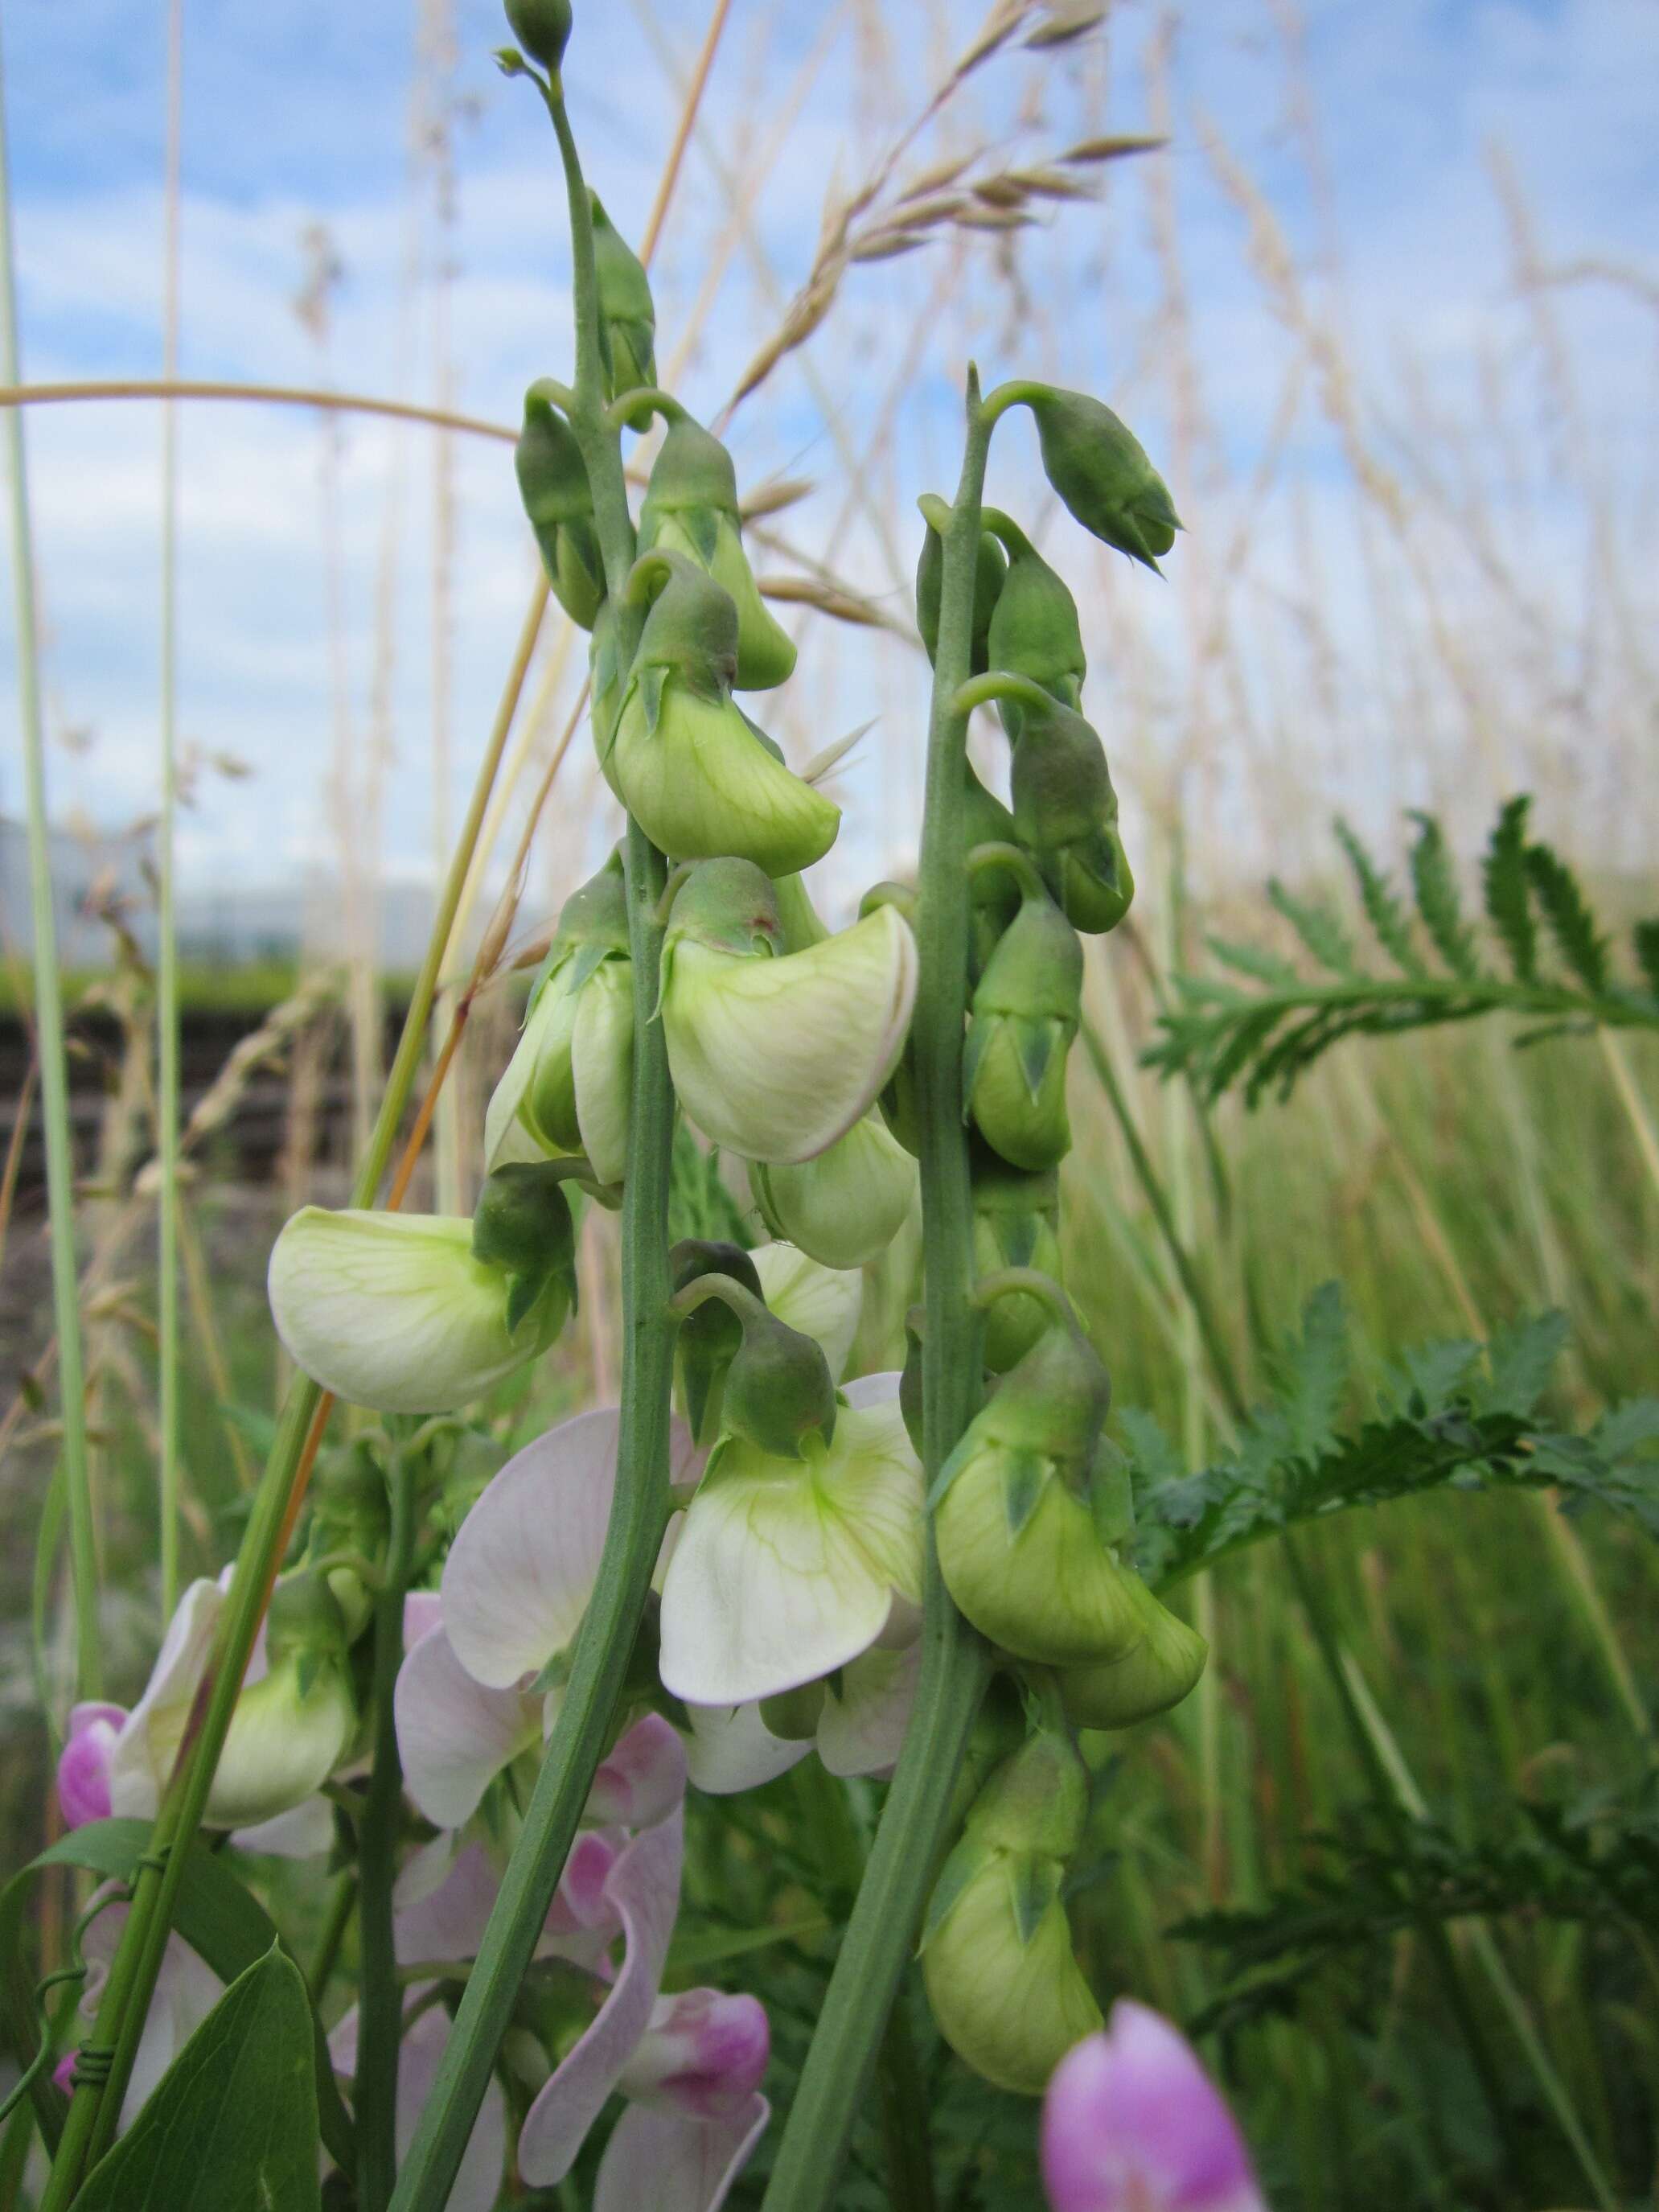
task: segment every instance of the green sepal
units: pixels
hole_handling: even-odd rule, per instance
[[[937,1935],[969,1886],[985,1868],[987,1848],[972,1838],[963,1837],[947,1856],[931,1892],[915,1952],[919,1958]]]
[[[1010,1017],[1020,1066],[1033,1103],[1037,1100],[1045,1078],[1057,1050],[1063,1054],[1071,1041],[1067,1024],[1052,1017],[1031,1021]]]
[[[570,963],[568,975],[562,987],[567,994],[573,996],[578,994],[606,958],[613,956],[613,947],[601,941],[590,941],[580,948]]]
[[[1134,1534],[1135,1515],[1131,1463],[1127,1455],[1109,1437],[1103,1435],[1096,1448],[1089,1476],[1089,1496],[1096,1532],[1103,1545],[1115,1550]]]
[[[700,558],[706,563],[713,562],[719,543],[719,518],[712,509],[699,507],[685,511],[680,520]]]
[[[653,663],[641,669],[634,680],[643,706],[647,732],[654,737],[660,720],[663,693],[669,672],[662,663]]]
[[[1017,1539],[1030,1521],[1049,1482],[1054,1478],[1057,1470],[1053,1458],[1036,1451],[1010,1451],[1002,1455],[1000,1469],[1005,1520],[1011,1537]]]
[[[1045,1916],[1060,1895],[1064,1871],[1058,1862],[1046,1856],[1010,1852],[1006,1869],[1015,1929],[1022,1948],[1030,1945]]]
[[[973,1096],[977,1079],[996,1031],[999,1018],[993,1016],[976,1016],[969,1022],[963,1048],[962,1072],[963,1119],[965,1124],[971,1121]]]

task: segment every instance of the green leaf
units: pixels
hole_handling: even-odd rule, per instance
[[[1490,1382],[1478,1395],[1481,1410],[1529,1414],[1538,1404],[1566,1341],[1569,1324],[1565,1312],[1553,1310],[1500,1329],[1488,1346]]]
[[[109,1820],[87,1824],[63,1838],[13,1876],[0,1893],[0,1957],[13,2049],[25,2063],[36,2049],[32,1987],[20,1953],[23,1912],[36,1875],[52,1867],[76,1867],[102,1879],[129,1883],[150,1842],[150,1823],[137,1820]],[[222,1858],[194,1844],[174,1908],[173,1929],[223,1981],[232,1983],[279,1940],[274,1923]],[[349,2171],[355,2163],[355,2134],[328,2060],[323,2030],[313,2014],[312,2027],[324,2140],[332,2157]],[[48,2081],[35,2102],[51,2142],[64,2101]]]
[[[1548,847],[1538,843],[1528,848],[1525,856],[1528,872],[1562,958],[1590,993],[1605,996],[1608,988],[1607,939],[1596,930],[1593,915],[1572,870]]]
[[[1300,1334],[1288,1343],[1279,1362],[1278,1411],[1285,1425],[1291,1452],[1305,1459],[1316,1456],[1333,1441],[1347,1384],[1349,1364],[1346,1319],[1340,1285],[1333,1280],[1316,1289],[1304,1307]]]
[[[311,2013],[302,1980],[292,1962],[275,1945],[237,1978],[185,2045],[129,2130],[93,2171],[75,2200],[76,2212],[317,2212],[320,2203],[315,2058]]]
[[[1449,969],[1458,976],[1474,980],[1480,973],[1473,935],[1462,920],[1461,902],[1449,852],[1438,821],[1425,813],[1415,812],[1412,817],[1419,825],[1419,835],[1413,847],[1410,865],[1419,913],[1431,937]]]
[[[1482,867],[1486,913],[1505,948],[1517,979],[1528,981],[1535,978],[1537,942],[1526,862],[1526,823],[1531,799],[1524,794],[1510,799],[1502,809],[1491,836]]]
[[[1268,891],[1269,902],[1289,921],[1308,951],[1323,966],[1338,975],[1349,976],[1358,973],[1354,943],[1333,912],[1320,902],[1297,900],[1277,878],[1269,880]]]
[[[1632,945],[1649,992],[1655,1000],[1659,1000],[1659,915],[1637,922],[1632,929]]]
[[[1340,817],[1334,825],[1335,833],[1353,870],[1366,915],[1379,941],[1406,975],[1415,976],[1426,972],[1413,945],[1408,919],[1395,893],[1376,866],[1358,836]]]

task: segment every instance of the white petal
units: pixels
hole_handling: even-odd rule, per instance
[[[852,1379],[843,1383],[842,1394],[848,1405],[858,1410],[898,1404],[902,1379],[900,1370],[884,1370]]]
[[[735,957],[684,939],[674,947],[663,992],[662,1018],[674,1084],[690,1116],[714,1142],[746,1158],[789,1163],[808,1159],[844,1134],[871,1105],[897,1061],[909,1022],[916,984],[916,948],[908,926],[893,908],[884,906],[845,932],[798,953],[772,958]]]
[[[461,1665],[447,1630],[440,1627],[404,1656],[394,1690],[394,1709],[405,1790],[420,1811],[441,1827],[457,1827],[471,1814],[492,1779],[519,1754],[541,1741],[541,1699],[514,1687],[493,1688],[480,1683]]]
[[[833,1378],[839,1378],[846,1364],[858,1326],[864,1293],[864,1279],[861,1271],[830,1269],[790,1244],[774,1242],[750,1253],[768,1307],[789,1327],[814,1338],[823,1350]]]
[[[922,1651],[919,1641],[901,1650],[870,1650],[850,1663],[841,1674],[839,1695],[834,1684],[829,1686],[817,1734],[817,1747],[825,1768],[837,1776],[885,1775],[896,1762],[913,1704]]]
[[[224,1993],[225,1984],[179,1936],[168,1935],[118,2120],[118,2130],[124,2132],[166,2073],[176,2056]],[[81,2002],[82,2014],[90,2020],[95,2014],[127,1917],[125,1904],[112,1903],[97,1916],[85,1931],[81,1950],[89,1969]]]
[[[397,2160],[400,2167],[409,2151],[425,2108],[430,2100],[453,2023],[441,2004],[423,2011],[404,2033],[399,2050],[395,2129]],[[490,2212],[500,2197],[507,2145],[507,2101],[499,2082],[491,2076],[446,2203],[447,2212]]]
[[[234,1846],[252,1852],[301,1860],[325,1855],[332,1847],[335,1836],[333,1812],[329,1798],[319,1794],[308,1796],[297,1806],[264,1822],[234,1831],[229,1838]]]
[[[505,1278],[472,1256],[470,1219],[308,1207],[289,1219],[272,1248],[268,1288],[275,1324],[286,1347],[306,1374],[344,1400],[381,1411],[421,1413],[452,1410],[471,1401],[545,1346],[536,1316],[529,1316],[512,1335],[507,1330]]]
[[[632,963],[607,958],[590,977],[579,995],[572,1048],[577,1121],[585,1152],[600,1183],[613,1184],[622,1182],[628,1160],[633,1041]]]
[[[722,2120],[703,2121],[634,2104],[625,2108],[607,2145],[596,2182],[592,2212],[717,2212],[768,2124],[770,2107],[757,2092],[738,2113]]]
[[[613,1496],[620,1416],[616,1408],[584,1413],[551,1430],[514,1455],[491,1480],[467,1516],[451,1549],[442,1578],[443,1620],[452,1644],[463,1666],[482,1684],[505,1689],[539,1670],[573,1640],[592,1590]],[[688,1432],[676,1421],[671,1437],[671,1480],[682,1473],[693,1456]]]
[[[709,1796],[735,1794],[760,1785],[798,1764],[812,1747],[809,1741],[792,1741],[774,1736],[765,1727],[757,1702],[726,1708],[685,1706],[692,1734],[687,1746],[689,1780]]]
[[[146,1688],[120,1729],[110,1755],[108,1773],[112,1813],[117,1817],[153,1818],[179,1744],[191,1707],[210,1655],[225,1598],[218,1583],[201,1578],[187,1587],[170,1622]]]
[[[683,1849],[683,1813],[677,1811],[670,1820],[637,1837],[619,1856],[606,1887],[622,1920],[626,1946],[623,1966],[596,2018],[536,2098],[525,2118],[519,2145],[520,2168],[526,2180],[538,2187],[554,2185],[568,2172],[595,2119],[648,2027],[658,1994],[678,1910]]]
[[[528,1017],[507,1067],[490,1097],[486,1111],[483,1137],[485,1173],[516,1157],[535,1158],[548,1157],[547,1150],[526,1127],[521,1111],[532,1084],[541,1043],[550,1023],[560,1018],[556,999],[564,995],[565,977],[555,975],[546,982]]]
[[[921,1474],[894,1407],[842,1409],[830,1451],[821,1461],[797,1465],[732,1444],[695,1497],[666,1577],[660,1614],[662,1680],[675,1695],[701,1705],[738,1705],[816,1680],[866,1650],[887,1625],[893,1593],[920,1601],[922,1563]]]
[[[234,1829],[259,1825],[295,1808],[322,1788],[345,1757],[357,1732],[357,1716],[343,1666],[328,1664],[301,1692],[297,1659],[290,1659],[241,1692],[210,1785],[204,1817],[206,1826]]]

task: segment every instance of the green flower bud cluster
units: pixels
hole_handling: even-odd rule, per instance
[[[1101,2014],[1077,1963],[1062,1892],[1066,1867],[1083,1843],[1088,1799],[1087,1773],[1074,1746],[1059,1729],[1042,1728],[991,1773],[968,1810],[963,1836],[945,1862],[932,1895],[922,1939],[921,1970],[934,2020],[951,2048],[988,2081],[1018,2094],[1039,2096],[1065,2053],[1101,2026]]]

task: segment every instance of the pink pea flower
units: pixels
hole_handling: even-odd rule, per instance
[[[70,1714],[69,1732],[59,1759],[57,1773],[58,1795],[64,1826],[68,1830],[111,1816],[110,1757],[127,1713],[122,1706],[103,1703],[76,1704]]]
[[[1145,2006],[1126,2000],[1115,2004],[1106,2029],[1079,2044],[1057,2067],[1046,2093],[1042,2130],[1042,2168],[1053,2212],[1267,2212],[1246,2147],[1230,2111],[1188,2042],[1169,2021]]]

